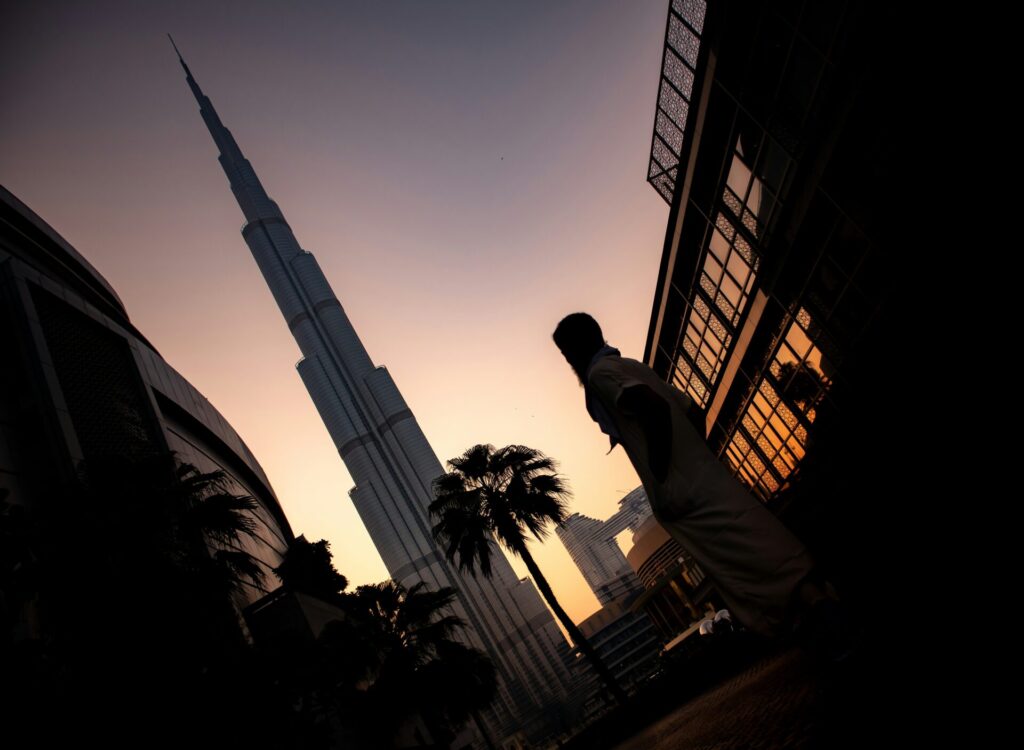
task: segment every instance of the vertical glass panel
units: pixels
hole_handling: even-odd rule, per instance
[[[703,290],[712,298],[714,298],[717,292],[717,288],[716,283],[711,280],[706,273],[702,273],[700,283]]]
[[[735,307],[740,308],[742,295],[740,287],[726,274],[721,281],[721,290]]]
[[[743,207],[742,200],[738,197],[727,187],[723,192],[723,200],[727,207],[738,217],[742,215],[743,211]]]
[[[773,410],[772,407],[761,393],[757,393],[754,398],[754,402],[758,409],[765,415],[771,414]],[[764,422],[759,420],[759,424]]]
[[[710,348],[707,344],[707,340],[705,340],[699,351],[700,356],[710,363],[716,362],[717,358],[716,354]]]
[[[699,354],[696,358],[696,364],[707,380],[713,380],[713,369],[710,362],[704,357]]]
[[[769,460],[773,459],[777,451],[776,446],[772,444],[772,443],[766,434],[763,434],[758,437],[758,445],[765,457]]]
[[[765,469],[764,464],[754,451],[752,451],[747,455],[746,459],[756,474],[760,475]]]
[[[748,210],[757,216],[761,216],[762,188],[759,180],[754,179],[747,197],[746,203]]]
[[[751,471],[745,463],[741,468],[741,471],[743,478],[748,486],[752,486],[756,485],[757,481],[756,477]]]
[[[690,392],[699,403],[703,406],[706,402],[707,389],[695,374],[690,381]]]
[[[727,180],[728,187],[738,196],[742,199],[746,195],[751,176],[751,170],[743,161],[739,155],[734,153]]]
[[[800,360],[788,345],[784,344],[780,347],[776,356],[778,361],[783,364],[788,363],[796,363]]]
[[[785,442],[783,438],[774,428],[772,423],[769,423],[765,428],[764,435],[776,449],[784,446]]]
[[[736,315],[736,311],[732,304],[723,294],[717,294],[715,300],[717,307],[722,310],[733,325],[737,324]]]
[[[721,213],[719,213],[716,218],[716,226],[724,235],[727,239],[732,240],[735,235],[735,228],[725,215]]]
[[[723,260],[727,258],[729,254],[729,242],[718,229],[713,231],[710,247],[712,253],[720,259]]]
[[[741,237],[736,237],[734,245],[735,249],[753,269],[757,270],[758,264],[757,259],[750,245]]]
[[[714,335],[719,338],[727,347],[731,341],[731,338],[727,331],[724,323],[715,315],[711,315],[708,324]]]
[[[786,341],[793,349],[798,359],[802,360],[808,353],[811,347],[811,341],[800,327],[796,325],[792,325],[786,337]]]
[[[758,237],[759,235],[759,226],[755,216],[750,210],[743,210],[742,223],[753,236]]]
[[[694,309],[700,317],[706,320],[710,314],[710,309],[705,301],[699,297],[694,299],[693,305]]]
[[[726,454],[729,460],[730,465],[734,470],[739,468],[741,462],[741,458],[736,449],[734,444],[731,444],[727,450]]]
[[[765,137],[760,156],[761,161],[757,171],[759,176],[773,192],[779,193],[782,189],[789,163],[789,158],[785,150],[770,137]]]
[[[746,262],[738,253],[734,252],[728,257],[727,268],[741,286],[747,282],[750,271],[750,267]]]
[[[705,258],[704,269],[711,281],[717,286],[718,282],[721,277],[723,267],[713,254],[708,253]]]

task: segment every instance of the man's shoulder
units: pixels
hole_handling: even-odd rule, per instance
[[[630,358],[613,355],[609,355],[601,358],[592,366],[588,375],[588,380],[607,378],[620,378],[626,375],[642,379],[646,379],[652,371],[643,363]]]
[[[645,364],[634,359],[617,355],[610,355],[599,358],[594,364],[592,369],[604,368],[621,369],[635,369],[650,370]]]

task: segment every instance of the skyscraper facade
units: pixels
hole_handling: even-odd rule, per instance
[[[432,537],[428,506],[432,499],[432,482],[444,470],[388,371],[373,363],[313,255],[301,248],[277,204],[267,194],[252,167],[183,62],[188,84],[200,106],[200,112],[220,153],[219,160],[246,220],[242,233],[303,355],[297,369],[355,484],[349,494],[392,579],[406,587],[422,581],[432,588],[450,586],[458,590],[456,613],[468,623],[467,641],[488,653],[499,673],[499,690],[489,718],[493,729],[505,736],[522,729],[534,737],[550,733],[571,679],[558,650],[565,640],[530,579],[519,579],[503,555],[496,553],[489,579],[462,573],[447,561]]]
[[[642,590],[642,585],[626,559],[616,540],[618,534],[628,529],[636,532],[645,519],[652,515],[645,491],[640,487],[627,494],[619,503],[620,510],[603,522],[577,513],[572,514],[556,532],[576,565],[601,604],[606,605],[617,599]]]

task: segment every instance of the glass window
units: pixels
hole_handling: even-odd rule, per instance
[[[759,165],[757,171],[758,177],[775,193],[781,193],[790,162],[789,157],[785,149],[770,137],[765,137],[761,149]]]
[[[738,316],[735,309],[727,298],[723,294],[719,293],[716,297],[716,305],[726,316],[730,322],[734,327],[738,322]]]
[[[724,343],[727,347],[730,344],[731,340],[724,323],[715,315],[711,315],[709,319],[708,325],[716,337]]]
[[[712,253],[720,259],[723,260],[728,257],[730,247],[729,242],[718,229],[713,231],[710,247]]]
[[[709,253],[705,258],[704,270],[716,286],[722,274],[722,264],[716,259],[714,255]]]
[[[722,291],[730,301],[736,308],[741,308],[742,294],[742,290],[727,273],[722,280],[721,287]]]
[[[750,267],[746,262],[738,253],[734,252],[728,257],[727,268],[728,270],[740,285],[744,285],[747,281],[750,273]]]
[[[700,283],[701,287],[708,296],[714,299],[717,291],[715,283],[710,279],[706,273],[702,273]]]
[[[776,356],[777,361],[782,364],[789,363],[796,363],[800,360],[788,345],[783,344],[780,348]]]
[[[790,327],[786,337],[786,342],[791,346],[795,353],[797,359],[803,360],[811,348],[811,342],[800,326],[795,324]]]
[[[739,154],[734,154],[727,180],[728,187],[741,199],[746,196],[747,190],[751,177],[751,170],[743,161]]]
[[[719,213],[716,219],[716,226],[724,235],[730,241],[735,237],[735,229],[731,222],[726,217],[724,214]]]

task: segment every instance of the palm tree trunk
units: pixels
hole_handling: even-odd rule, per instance
[[[566,630],[575,644],[591,662],[599,676],[610,690],[620,705],[626,705],[628,699],[625,693],[614,676],[596,652],[558,602],[549,584],[524,544],[515,550],[523,560],[534,579],[534,581],[544,598]]]

